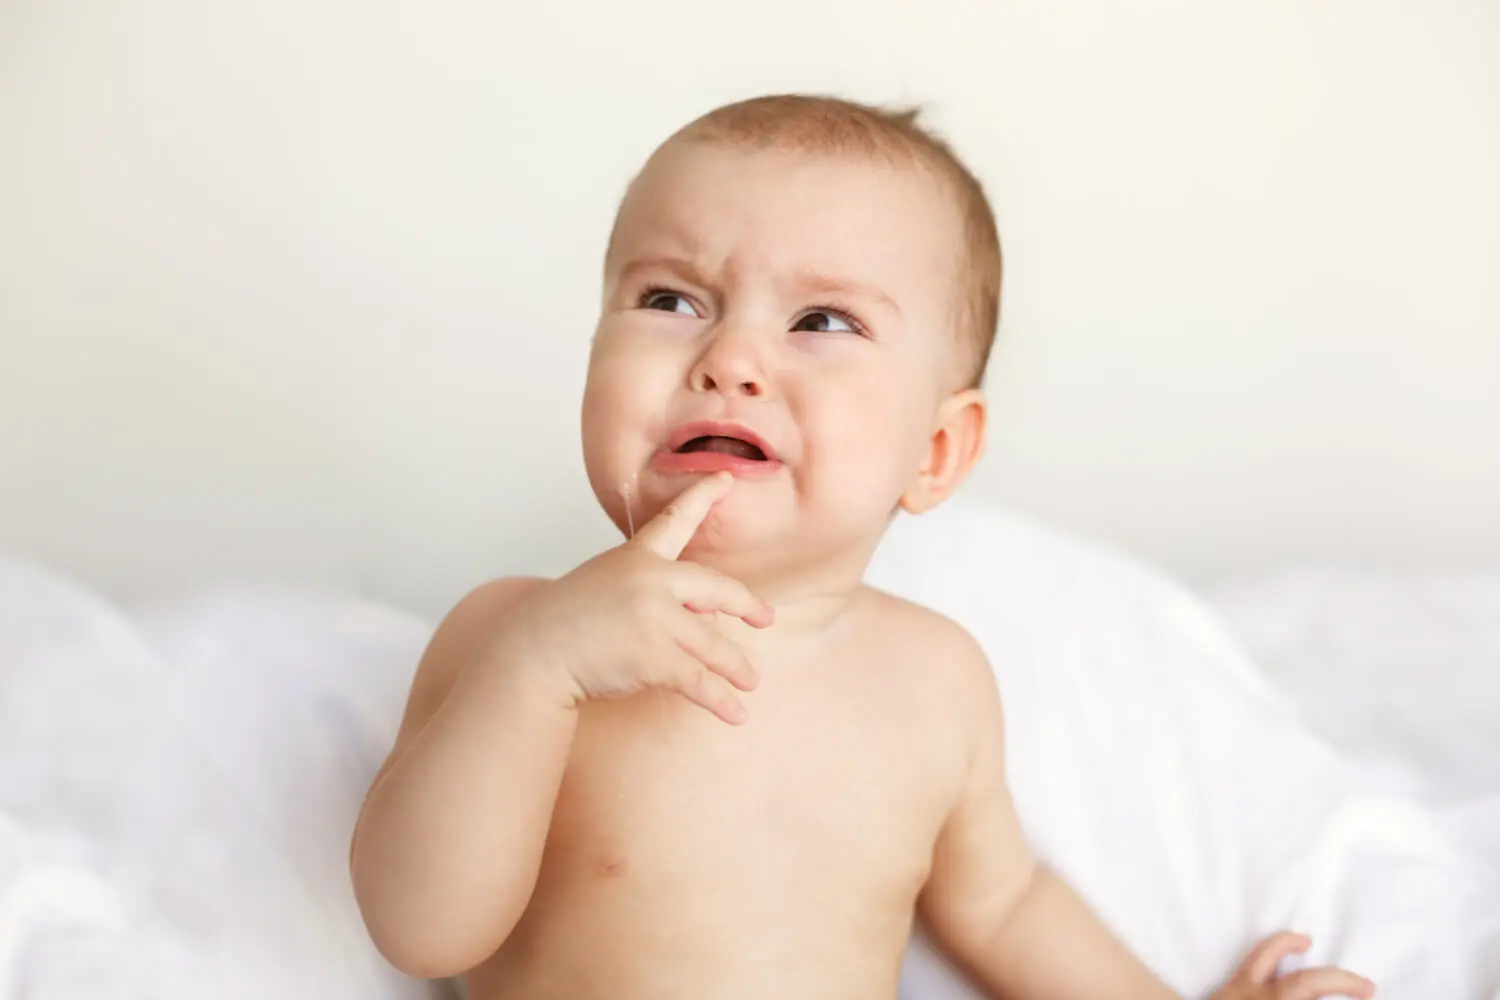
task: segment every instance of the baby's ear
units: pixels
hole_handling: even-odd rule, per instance
[[[976,388],[958,392],[946,399],[939,409],[935,426],[929,441],[926,458],[915,480],[901,498],[901,508],[912,514],[921,514],[939,505],[960,487],[985,450],[987,404],[982,391]]]

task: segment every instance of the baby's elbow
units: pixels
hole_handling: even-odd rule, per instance
[[[421,980],[440,980],[462,976],[479,964],[447,955],[435,954],[413,949],[409,954],[389,947],[379,947],[381,954],[389,964],[404,975]]]
[[[497,929],[495,920],[461,913],[462,906],[441,907],[436,915],[432,907],[421,905],[367,879],[361,879],[356,862],[353,880],[356,900],[370,941],[385,961],[403,974],[420,979],[446,979],[466,974],[484,962],[502,946],[516,920],[507,920]]]
[[[390,965],[407,976],[427,980],[446,979],[464,975],[480,965],[498,949],[498,945],[471,939],[465,940],[464,935],[433,924],[421,927],[412,925],[402,926],[398,920],[385,927],[378,921],[367,920],[367,930],[377,950]]]

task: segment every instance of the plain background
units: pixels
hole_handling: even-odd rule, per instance
[[[627,179],[659,139],[712,105],[766,91],[815,90],[877,101],[920,102],[988,184],[1009,258],[1002,330],[991,379],[995,437],[973,491],[1146,557],[1204,584],[1312,563],[1397,571],[1500,564],[1500,4],[1496,0],[888,3],[843,0],[425,5],[350,1],[10,0],[0,5],[0,550],[40,560],[125,597],[247,576],[355,589],[432,613],[491,574],[563,570],[612,538],[583,480],[576,415],[606,232]]]

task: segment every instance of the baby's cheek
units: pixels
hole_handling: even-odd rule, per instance
[[[661,379],[654,379],[627,355],[597,358],[590,370],[585,390],[583,416],[586,432],[613,432],[617,435],[634,429],[647,416],[649,409],[647,402]]]
[[[866,498],[877,506],[886,502],[888,493],[904,491],[907,466],[911,464],[910,432],[892,421],[889,414],[873,410],[855,410],[851,408],[843,413],[826,428],[819,443],[818,463],[825,488],[840,493],[850,504],[859,504]]]
[[[589,477],[597,492],[616,489],[626,472],[628,443],[636,432],[636,421],[630,413],[629,400],[606,385],[590,386],[585,396],[581,424],[584,459]]]
[[[872,457],[887,458],[897,451],[908,448],[913,431],[906,413],[910,409],[900,397],[878,385],[849,386],[846,391],[819,406],[818,420],[822,427],[821,437],[842,451],[868,453]]]

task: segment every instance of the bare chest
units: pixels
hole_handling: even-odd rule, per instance
[[[914,893],[925,879],[932,847],[951,797],[942,743],[923,736],[921,723],[873,700],[832,706],[816,692],[750,702],[752,720],[743,727],[730,727],[672,695],[650,692],[625,702],[597,707],[584,718],[557,804],[544,867],[551,877],[631,880],[668,890],[693,886],[743,889],[833,883],[875,892]]]
[[[764,664],[760,688],[744,697],[751,718],[744,726],[729,726],[675,695],[651,691],[630,699],[584,706],[554,810],[540,871],[524,917],[504,947],[472,981],[473,997],[616,998],[786,997],[790,1000],[894,996],[914,903],[928,876],[934,845],[963,782],[967,742],[955,732],[941,684],[874,627],[858,629],[859,641],[812,662]]]

